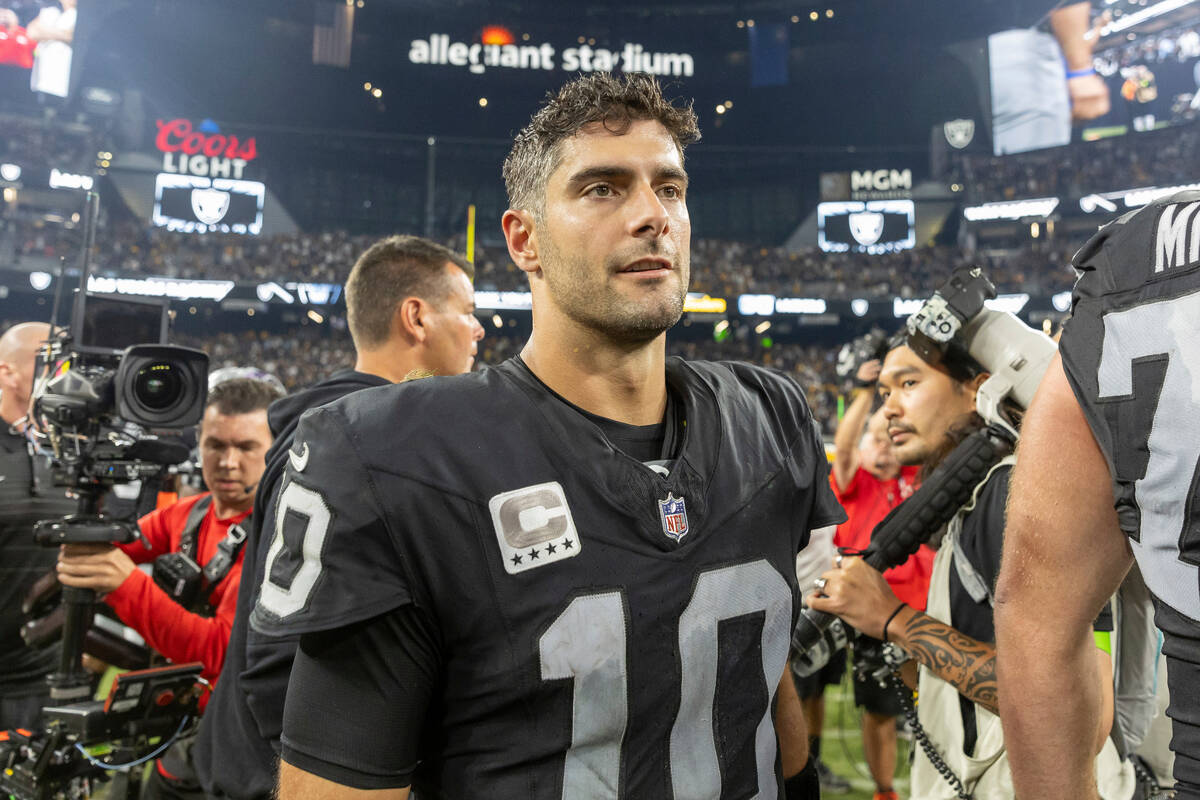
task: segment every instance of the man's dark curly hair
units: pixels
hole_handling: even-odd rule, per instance
[[[662,124],[673,137],[682,157],[686,146],[699,140],[700,134],[692,104],[677,106],[663,96],[660,85],[654,77],[641,73],[629,73],[619,77],[598,71],[566,83],[556,94],[549,93],[544,104],[515,138],[513,146],[504,163],[503,172],[510,208],[529,211],[539,218],[544,210],[545,190],[548,179],[561,161],[561,143],[592,123],[600,123],[610,132],[617,135],[625,134],[634,121],[655,120]]]

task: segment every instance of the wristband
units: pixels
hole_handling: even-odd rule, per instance
[[[906,607],[907,603],[901,602],[885,621],[882,632],[882,641],[886,643],[889,641],[888,636],[888,627],[893,620],[902,609]]]
[[[1066,73],[1067,80],[1077,78],[1091,76],[1096,74],[1096,70],[1092,67],[1088,67],[1078,70],[1068,70]]]
[[[820,788],[819,774],[816,767],[817,759],[810,751],[809,759],[802,771],[784,781],[784,797],[788,800],[819,800],[821,795]]]

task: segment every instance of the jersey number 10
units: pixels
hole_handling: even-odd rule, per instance
[[[680,706],[670,734],[670,771],[674,800],[698,800],[722,796],[722,784],[713,726],[718,664],[718,623],[723,620],[764,611],[761,664],[768,697],[772,697],[786,665],[791,615],[791,592],[785,580],[768,562],[762,560],[702,572],[689,602],[678,621],[678,642],[681,664]],[[562,800],[617,798],[621,767],[621,745],[628,718],[626,599],[622,591],[576,596],[539,639],[541,680],[574,679],[571,744],[564,761]],[[755,797],[774,800],[778,795],[775,768],[777,746],[770,701],[754,735],[758,791]]]

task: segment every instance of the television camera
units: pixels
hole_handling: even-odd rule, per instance
[[[991,374],[976,393],[976,409],[987,426],[965,438],[909,499],[895,508],[873,529],[870,546],[861,554],[866,562],[880,572],[902,563],[954,516],[989,470],[1014,449],[1022,412],[1027,409],[1058,347],[1048,336],[1027,326],[1011,313],[988,309],[985,302],[996,297],[995,288],[978,267],[956,270],[949,280],[906,323],[906,344],[926,362],[935,365],[970,358]],[[794,669],[802,676],[813,674],[825,664],[836,649],[824,632],[837,618],[831,614],[804,609],[791,638],[797,653]]]
[[[77,497],[77,512],[62,518],[39,521],[33,529],[34,541],[45,546],[87,543],[129,544],[140,537],[135,521],[106,515],[103,500],[115,485],[144,481],[152,485],[171,465],[188,460],[190,448],[178,434],[200,422],[206,398],[208,358],[204,352],[166,344],[169,314],[166,300],[146,300],[88,293],[89,259],[98,213],[98,195],[89,192],[84,227],[80,288],[75,295],[70,325],[53,333],[42,351],[30,418],[43,449],[49,451],[54,483]],[[96,780],[119,767],[120,758],[147,748],[148,740],[181,732],[187,720],[195,718],[202,687],[199,665],[180,665],[119,675],[107,701],[91,701],[92,681],[82,662],[85,637],[92,623],[97,598],[93,590],[63,586],[62,650],[57,670],[47,679],[53,705],[44,709],[44,731],[12,731],[0,736],[0,789],[15,798],[87,797]],[[109,756],[97,759],[85,748],[108,744]],[[62,298],[63,282],[60,277],[54,317]]]

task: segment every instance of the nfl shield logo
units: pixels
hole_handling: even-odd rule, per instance
[[[675,498],[670,492],[667,499],[658,501],[659,511],[664,533],[678,543],[688,532],[688,523],[684,498]]]

